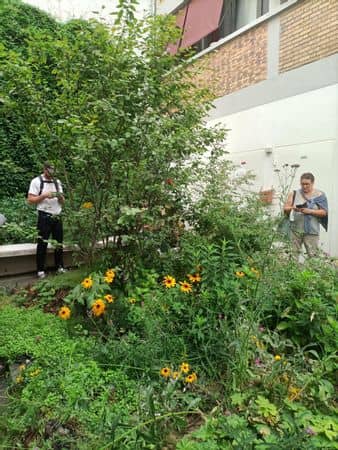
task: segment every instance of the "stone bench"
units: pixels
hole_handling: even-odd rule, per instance
[[[0,284],[3,277],[19,276],[36,272],[36,244],[32,243],[25,243],[23,244],[0,245]],[[73,258],[74,248],[64,248],[64,261],[65,267],[69,267],[73,265]],[[54,265],[54,250],[51,245],[48,244],[46,262],[46,267],[51,269]]]

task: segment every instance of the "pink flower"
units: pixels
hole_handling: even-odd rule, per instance
[[[311,436],[313,436],[317,434],[311,427],[307,427],[305,431],[305,433]]]
[[[261,367],[263,366],[262,362],[260,358],[256,358],[254,362],[255,366],[257,367]]]

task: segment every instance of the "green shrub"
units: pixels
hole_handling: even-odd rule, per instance
[[[36,215],[35,209],[28,205],[24,194],[19,194],[19,195],[6,199],[4,198],[0,199],[0,212],[5,216],[7,220],[4,226],[0,227],[0,244],[14,244],[19,243],[34,242],[37,236],[36,227],[37,216]]]

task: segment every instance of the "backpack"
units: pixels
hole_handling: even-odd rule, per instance
[[[40,196],[43,190],[43,187],[44,183],[54,183],[56,190],[56,192],[59,192],[59,186],[57,181],[54,177],[52,180],[48,181],[43,179],[41,175],[39,177],[40,183],[40,187],[38,196],[39,194]]]

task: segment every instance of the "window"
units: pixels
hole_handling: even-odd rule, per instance
[[[265,14],[269,11],[269,0],[258,0],[257,3],[257,18],[260,17]]]
[[[176,53],[179,48],[186,48],[191,46],[197,53],[209,47],[212,43],[217,41],[252,22],[268,12],[270,8],[270,0],[189,0],[181,10],[177,13],[177,25],[183,30],[181,39],[176,44],[168,46],[170,53]],[[283,3],[289,0],[277,0]],[[181,18],[184,14],[184,19]]]

